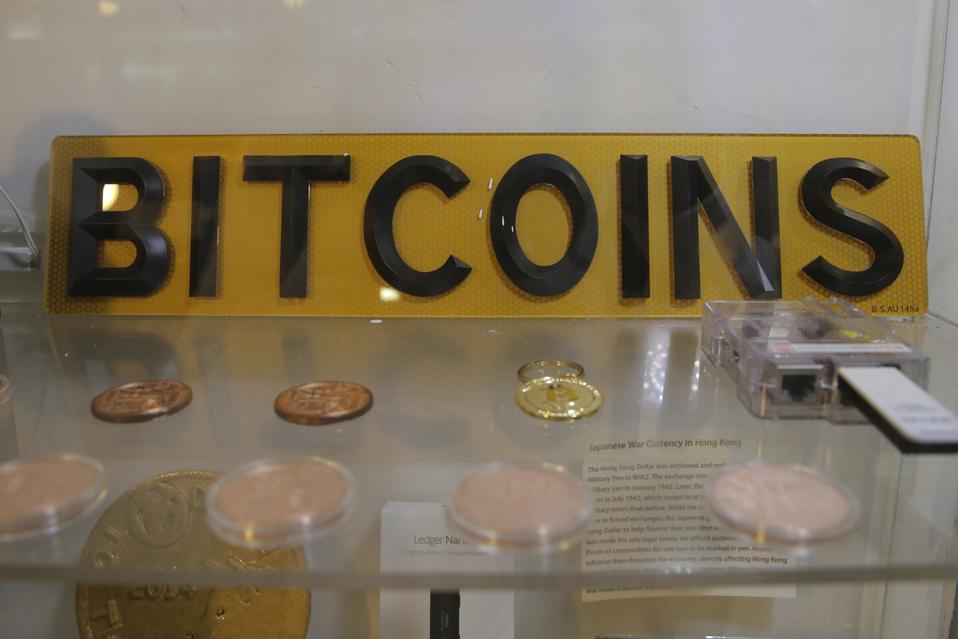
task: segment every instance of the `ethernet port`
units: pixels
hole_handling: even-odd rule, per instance
[[[816,375],[807,373],[787,373],[782,375],[781,384],[782,391],[794,402],[801,402],[807,397],[815,392],[816,382]]]

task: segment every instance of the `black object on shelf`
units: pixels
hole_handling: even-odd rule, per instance
[[[430,626],[429,639],[460,639],[459,628],[460,595],[458,591],[430,591]]]

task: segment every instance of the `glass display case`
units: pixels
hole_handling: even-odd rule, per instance
[[[0,541],[0,635],[27,637],[220,637],[653,638],[954,637],[958,460],[951,454],[903,454],[872,424],[758,417],[740,402],[735,381],[702,353],[700,305],[678,317],[559,317],[548,305],[524,318],[417,316],[294,317],[156,316],[52,313],[43,304],[42,277],[58,258],[41,244],[43,272],[13,261],[0,274],[0,371],[11,383],[0,395],[0,459],[36,459],[74,452],[102,463],[107,494],[81,517],[50,534]],[[61,135],[365,132],[562,132],[907,134],[920,139],[926,211],[935,190],[942,88],[958,70],[947,66],[948,0],[908,3],[656,3],[601,5],[408,3],[184,2],[160,7],[122,0],[38,3],[16,0],[0,8],[0,77],[10,90],[0,108],[0,179],[36,237],[43,239],[58,185],[48,186],[51,140]],[[754,461],[812,467],[847,489],[858,523],[847,535],[805,546],[760,542],[720,522],[702,498],[705,485],[719,467]],[[331,459],[349,502],[290,548],[252,543],[248,528],[228,544],[206,528],[209,489],[216,478],[254,460]],[[463,528],[456,487],[478,469],[496,463],[565,469],[590,496],[591,509],[578,528],[539,545],[487,548]],[[954,289],[932,277],[930,314],[883,320],[896,337],[928,356],[927,390],[947,408],[958,413],[958,324],[934,312]],[[594,413],[548,421],[523,408],[517,370],[530,362],[559,359],[597,395]],[[90,407],[103,389],[138,380],[177,380],[189,386],[191,399],[170,415],[138,423],[104,421]],[[371,393],[342,420],[307,425],[282,418],[277,394],[315,379],[352,381]],[[397,222],[399,242],[423,247],[425,265],[440,254]],[[13,221],[0,234],[19,247]]]
[[[4,307],[4,360],[14,382],[4,421],[4,446],[14,458],[80,451],[104,463],[110,494],[96,515],[131,487],[160,474],[178,470],[223,472],[249,460],[310,453],[337,460],[355,475],[355,510],[332,534],[306,546],[303,559],[253,571],[214,559],[172,571],[149,555],[96,564],[85,547],[98,518],[93,515],[49,537],[0,545],[7,620],[39,619],[73,630],[74,583],[188,584],[224,588],[312,588],[315,636],[375,635],[378,596],[393,589],[508,591],[513,598],[516,633],[568,636],[702,636],[719,633],[729,636],[879,636],[898,600],[922,593],[920,603],[937,615],[950,608],[955,512],[950,486],[958,469],[950,456],[902,456],[872,425],[836,425],[819,420],[773,421],[754,418],[737,398],[734,380],[710,365],[699,349],[699,322],[684,320],[495,320],[178,318],[55,318],[26,305]],[[704,508],[693,502],[681,527],[650,510],[619,524],[591,525],[580,544],[564,552],[542,555],[511,554],[507,561],[463,569],[454,563],[384,566],[388,544],[413,544],[414,530],[398,540],[399,530],[383,529],[384,510],[394,503],[445,504],[461,475],[488,461],[549,461],[567,466],[598,490],[627,481],[615,477],[628,473],[633,490],[660,483],[692,501],[705,473],[691,469],[753,459],[805,464],[824,471],[849,488],[861,506],[861,525],[851,536],[804,551],[762,547],[697,520]],[[606,394],[603,407],[586,422],[545,422],[522,412],[514,401],[517,365],[557,350],[585,366],[589,379]],[[283,388],[310,377],[352,379],[375,391],[375,405],[365,416],[337,425],[309,429],[283,421],[273,411],[273,398]],[[182,379],[194,389],[193,403],[181,412],[146,424],[107,424],[93,417],[88,406],[96,391],[126,378]],[[931,354],[958,349],[958,331],[947,323],[928,318],[896,326],[899,333]],[[955,374],[953,357],[932,357],[931,392],[958,410],[948,387]],[[419,535],[447,538],[443,518],[426,518]],[[612,506],[614,495],[597,492],[597,514]],[[640,452],[608,449],[620,441]]]

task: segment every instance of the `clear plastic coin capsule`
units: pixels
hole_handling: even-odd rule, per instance
[[[35,536],[52,534],[95,509],[107,494],[105,470],[97,460],[78,454],[63,454],[54,457],[31,459],[18,459],[0,464],[0,541],[10,541]]]
[[[858,523],[860,510],[856,499],[846,488],[834,480],[808,467],[788,464],[777,464],[756,461],[724,467],[711,476],[705,486],[706,501],[717,517],[728,526],[751,537],[760,543],[796,545],[800,546],[837,538],[851,531]]]
[[[324,536],[346,517],[354,496],[354,481],[349,471],[338,463],[317,457],[298,457],[287,459],[260,460],[240,467],[226,474],[214,483],[206,497],[207,520],[212,531],[229,544],[254,548],[301,546]]]
[[[450,496],[447,507],[450,519],[471,541],[491,549],[545,553],[564,550],[576,544],[591,520],[593,512],[593,500],[590,490],[582,480],[561,466],[545,463],[502,462],[483,466],[461,480]]]

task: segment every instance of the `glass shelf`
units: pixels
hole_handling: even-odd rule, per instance
[[[555,589],[732,586],[785,583],[955,578],[958,564],[953,552],[958,464],[953,456],[903,456],[871,425],[835,425],[819,421],[766,421],[753,418],[737,400],[734,384],[723,371],[711,369],[699,349],[699,322],[683,320],[467,320],[47,317],[36,305],[2,307],[3,367],[13,382],[12,410],[0,432],[0,451],[6,459],[75,451],[101,460],[108,474],[109,495],[98,511],[51,537],[0,544],[0,575],[3,579],[307,587],[332,589],[427,588]],[[852,535],[799,553],[780,548],[744,554],[784,558],[775,562],[703,564],[680,557],[624,567],[587,565],[582,552],[592,541],[553,556],[518,556],[481,570],[431,569],[423,573],[380,569],[380,514],[387,501],[443,502],[459,477],[478,464],[502,460],[554,461],[586,475],[609,459],[591,448],[616,441],[642,443],[642,449],[611,462],[682,464],[763,460],[807,464],[839,480],[862,504],[862,523]],[[306,454],[332,458],[349,468],[357,478],[358,502],[348,521],[331,535],[305,548],[305,567],[243,572],[220,566],[190,569],[132,563],[97,568],[80,561],[81,549],[103,509],[130,487],[157,474],[183,469],[223,472],[252,459]],[[516,368],[526,362],[556,356],[583,363],[587,379],[606,394],[599,413],[576,423],[545,422],[524,414],[515,404]],[[354,420],[317,428],[285,423],[273,413],[275,394],[297,383],[320,379],[352,380],[369,387],[376,398],[372,411]],[[108,424],[90,415],[89,400],[106,387],[128,380],[178,378],[193,387],[194,402],[178,414],[141,424]],[[958,376],[958,328],[928,317],[896,325],[898,333],[932,355],[931,392],[954,411],[958,408],[953,382]],[[683,449],[653,444],[662,441],[701,442]],[[676,550],[696,550],[690,540]],[[738,537],[730,543],[741,546],[752,543]]]

